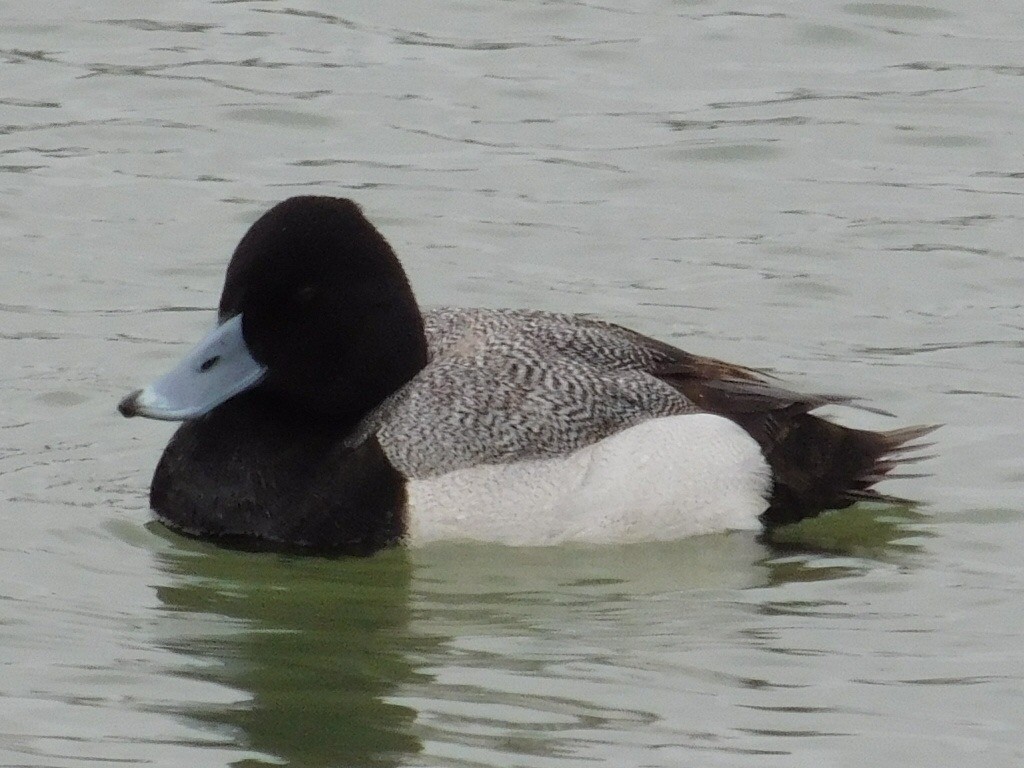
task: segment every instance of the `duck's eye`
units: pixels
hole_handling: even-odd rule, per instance
[[[212,357],[205,360],[200,366],[200,372],[207,372],[212,368],[218,363],[220,359],[220,355],[216,355]]]
[[[315,297],[317,292],[315,286],[311,285],[306,285],[297,290],[294,296],[295,303],[299,305],[306,305],[312,302]]]

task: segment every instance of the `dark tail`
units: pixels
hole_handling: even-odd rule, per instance
[[[929,458],[919,453],[931,444],[918,442],[938,426],[917,426],[881,432],[853,429],[813,415],[812,411],[825,405],[845,405],[887,415],[892,415],[863,405],[855,398],[829,395],[809,395],[790,391],[757,371],[690,354],[646,339],[645,343],[673,359],[651,371],[682,394],[698,408],[727,417],[740,425],[757,441],[772,470],[774,486],[769,508],[760,517],[768,529],[816,516],[826,510],[846,507],[860,500],[894,502],[907,501],[879,493],[872,487],[884,478],[915,476],[892,473],[896,467]]]
[[[919,452],[932,444],[915,442],[935,430],[937,426],[916,426],[881,432],[854,429],[830,422],[809,413],[794,414],[787,418],[768,419],[761,413],[732,416],[758,440],[773,471],[775,482],[769,508],[760,517],[768,529],[816,516],[826,510],[846,507],[860,500],[902,503],[906,500],[880,493],[872,487],[884,478],[913,477],[919,475],[892,472],[897,467],[930,458]],[[744,416],[757,423],[745,424]]]

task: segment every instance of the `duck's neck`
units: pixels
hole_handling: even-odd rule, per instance
[[[414,302],[400,306],[392,306],[380,312],[380,317],[365,319],[358,328],[338,340],[336,355],[328,351],[314,368],[307,368],[298,376],[279,377],[273,369],[261,389],[263,394],[281,408],[326,425],[336,432],[356,425],[370,412],[415,377],[427,363],[428,353],[422,318]]]

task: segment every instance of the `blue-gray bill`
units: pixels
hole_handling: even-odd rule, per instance
[[[140,416],[162,420],[180,421],[201,416],[232,397],[258,385],[266,377],[267,368],[254,359],[246,346],[242,333],[242,315],[237,315],[216,328],[201,341],[170,371],[146,387],[130,394],[119,403],[118,410],[126,417]]]

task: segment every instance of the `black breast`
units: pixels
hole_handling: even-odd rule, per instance
[[[349,429],[282,408],[258,393],[233,398],[204,417],[183,423],[168,445],[156,469],[151,487],[150,504],[160,519],[169,526],[187,534],[239,547],[339,554],[368,554],[400,541],[405,532],[406,484],[372,436],[354,447],[344,441]]]

